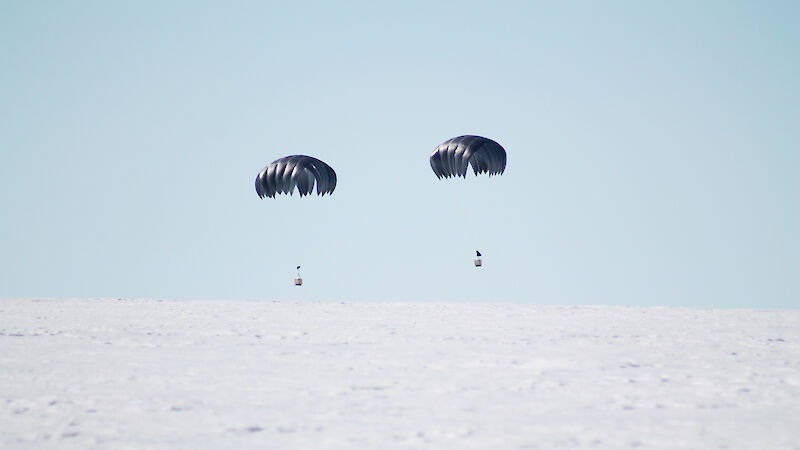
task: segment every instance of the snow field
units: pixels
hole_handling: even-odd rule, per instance
[[[574,307],[513,304],[343,303],[248,301],[75,300],[0,299],[0,448],[156,448],[185,449],[258,448],[598,448],[800,448],[800,310],[701,310],[670,308]]]

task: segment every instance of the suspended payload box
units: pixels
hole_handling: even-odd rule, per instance
[[[299,270],[301,266],[297,266],[297,276],[294,280],[294,285],[297,286],[302,286],[303,281],[301,276],[299,272]]]

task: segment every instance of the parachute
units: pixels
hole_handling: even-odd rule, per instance
[[[506,164],[506,153],[503,147],[493,140],[483,137],[471,135],[466,135],[453,138],[439,145],[430,156],[430,164],[437,178],[466,177],[467,169],[470,163],[475,175],[488,172],[489,176],[503,174]]]
[[[316,182],[318,195],[332,194],[336,186],[337,179],[335,171],[325,163],[314,157],[302,155],[293,155],[278,159],[272,162],[259,172],[255,181],[255,189],[260,198],[268,197],[275,198],[276,194],[292,194],[296,186],[301,197],[312,193]]]

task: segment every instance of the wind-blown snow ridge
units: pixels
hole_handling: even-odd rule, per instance
[[[669,308],[571,307],[526,305],[398,303],[340,303],[235,301],[52,300],[0,299],[0,448],[383,448],[548,448],[571,447],[622,448],[796,448],[800,439],[800,310],[700,310]]]

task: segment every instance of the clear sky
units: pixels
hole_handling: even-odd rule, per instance
[[[133,297],[137,298],[477,301],[703,307],[800,307],[800,3],[796,1],[641,1],[402,2],[4,1],[0,1],[0,297]],[[309,154],[328,162],[339,176],[333,196],[257,198],[254,177],[269,161],[292,154]],[[508,166],[503,176],[438,181],[427,159],[437,144],[464,133],[492,137],[508,150]],[[484,253],[484,266],[477,270],[471,263],[475,249]],[[305,286],[294,288],[295,265],[301,265]]]

